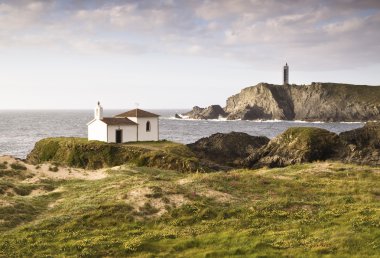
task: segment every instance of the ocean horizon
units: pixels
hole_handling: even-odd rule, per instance
[[[0,155],[10,155],[19,158],[25,158],[32,149],[37,141],[49,137],[87,137],[87,123],[93,119],[93,110],[87,109],[59,110],[50,109],[48,110],[23,110],[0,110]],[[286,130],[287,128],[296,126],[307,127],[309,126],[323,128],[336,133],[362,127],[364,123],[358,122],[308,122],[304,121],[260,120],[225,120],[225,119],[213,120],[177,119],[173,117],[177,113],[183,113],[189,110],[183,109],[146,109],[160,115],[160,138],[185,144],[197,141],[200,138],[209,136],[215,133],[244,132],[251,135],[264,136],[272,138]],[[105,116],[113,116],[126,110],[117,109],[108,110],[103,111]]]

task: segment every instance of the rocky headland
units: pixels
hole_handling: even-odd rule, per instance
[[[332,83],[313,83],[309,85],[276,85],[265,83],[259,83],[258,85],[245,88],[239,93],[228,98],[224,108],[218,105],[213,105],[206,108],[194,107],[193,110],[182,115],[195,119],[215,119],[219,117],[224,117],[230,120],[240,119],[243,120],[254,120],[258,119],[265,120],[292,120],[315,121],[344,121],[348,122],[355,121],[369,121],[380,120],[380,86],[356,85]]]

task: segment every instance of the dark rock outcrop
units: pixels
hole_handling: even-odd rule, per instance
[[[175,117],[177,119],[182,119],[182,117],[178,114],[176,112]]]
[[[222,165],[235,167],[240,166],[243,159],[247,157],[255,150],[268,143],[269,141],[268,137],[258,136],[252,136],[245,133],[232,132],[227,134],[219,133],[214,134],[209,137],[202,138],[194,143],[186,145],[200,158],[203,159],[210,160],[217,163]]]
[[[321,128],[307,127],[293,127],[295,128],[290,128],[272,140],[266,145],[255,151],[245,160],[244,165],[248,167],[261,167],[265,166],[272,167],[281,167],[294,164],[328,159],[337,155],[342,147],[342,145],[338,135]]]
[[[344,162],[360,164],[375,165],[380,165],[380,122],[367,123],[364,127],[349,131],[343,132],[339,135],[340,138],[345,147],[345,151],[341,153],[338,159]]]
[[[192,111],[189,112],[184,114],[183,115],[193,119],[217,119],[221,116],[222,117],[226,117],[227,115],[223,108],[221,106],[217,105],[212,105],[206,108],[201,108],[197,106],[193,107]]]

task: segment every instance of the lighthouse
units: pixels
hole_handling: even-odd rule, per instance
[[[289,67],[287,63],[286,64],[283,68],[283,83],[284,85],[288,85],[289,83]]]

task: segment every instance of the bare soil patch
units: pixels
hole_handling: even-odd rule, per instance
[[[23,181],[26,183],[34,183],[46,178],[60,180],[78,179],[89,180],[98,180],[107,177],[107,173],[105,173],[107,169],[92,170],[88,170],[77,168],[71,168],[58,166],[58,171],[50,171],[56,166],[49,163],[39,164],[38,166],[26,163],[24,160],[19,159],[9,156],[0,156],[0,162],[2,163],[6,162],[10,165],[11,164],[17,163],[26,167],[28,171],[33,172],[34,176]]]

